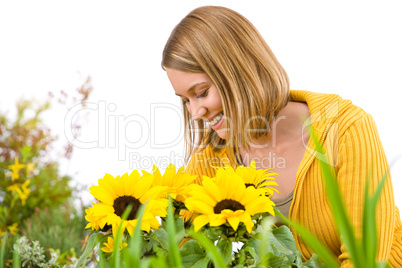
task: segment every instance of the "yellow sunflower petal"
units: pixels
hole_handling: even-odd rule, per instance
[[[260,196],[260,193],[253,187],[249,187],[245,189],[245,191],[244,196],[239,200],[242,205],[243,203],[243,206],[247,206],[249,203],[253,201]]]
[[[217,217],[214,219],[210,220],[210,226],[219,226],[225,223],[226,222],[226,218],[224,217]]]
[[[192,192],[192,196],[200,200],[201,200],[211,206],[215,206],[215,205],[218,201],[217,199],[204,189],[205,188],[200,187],[196,192]]]
[[[250,212],[250,215],[254,215],[258,213],[266,212],[266,211],[274,215],[274,211],[273,209],[274,203],[269,198],[264,196],[260,196],[251,202],[247,205],[246,204],[246,209],[249,214]]]
[[[127,223],[126,228],[129,233],[130,236],[133,236],[134,230],[138,221],[137,219],[133,219],[135,220],[131,220],[127,221]]]
[[[228,217],[227,220],[230,225],[231,225],[235,232],[237,229],[240,221],[238,217],[234,216],[235,217]]]
[[[130,178],[136,181],[140,179],[140,177],[141,177],[139,172],[137,170],[133,170],[131,174],[129,176]]]
[[[110,195],[114,197],[115,196],[119,196],[124,194],[121,192],[116,179],[111,175],[106,173],[103,178],[98,180],[98,185],[108,191],[109,191]]]
[[[117,176],[115,179],[115,186],[116,192],[118,196],[122,196],[126,195],[125,192],[126,192],[125,188],[127,188],[125,184],[126,180],[127,177],[128,179],[128,174],[126,173],[121,176]]]
[[[116,197],[117,196],[113,195],[107,190],[99,186],[91,186],[89,189],[91,194],[97,199],[104,203],[111,205],[113,205],[114,200]]]
[[[157,166],[153,165],[153,171],[152,171],[154,178],[153,185],[163,185],[163,179],[161,174]],[[143,170],[143,174],[145,174],[148,172],[144,172]],[[150,175],[153,175],[151,174],[147,173]]]
[[[154,178],[153,175],[143,175],[141,179],[137,182],[134,192],[134,197],[138,199],[139,199],[146,193],[147,193],[151,186]]]
[[[240,215],[239,216],[240,221],[244,223],[248,232],[251,233],[252,231],[252,229],[254,225],[253,220],[252,222],[250,215],[248,213],[244,213]]]
[[[273,185],[278,186],[278,184],[274,181],[267,181],[269,180],[265,181],[258,185],[259,187],[263,187]]]
[[[164,175],[163,176],[163,185],[169,186],[173,186],[174,184],[174,179],[176,176],[176,169],[174,165],[173,164],[169,164],[165,171]]]
[[[214,207],[210,206],[201,200],[200,200],[197,198],[191,197],[186,200],[186,206],[190,211],[194,212],[194,211],[199,213],[206,214],[211,214],[215,212],[213,212],[213,208]]]
[[[209,222],[209,220],[208,216],[202,215],[199,216],[195,218],[193,223],[194,225],[194,229],[196,232],[204,226]]]
[[[204,188],[211,196],[215,196],[216,200],[222,200],[223,198],[223,197],[220,190],[215,183],[211,180],[213,179],[207,178],[205,179],[204,179],[202,183]]]
[[[140,202],[144,204],[146,202],[152,199],[156,199],[157,197],[161,197],[160,194],[164,192],[167,188],[167,186],[155,186],[151,188],[146,192],[141,195],[139,198]],[[163,197],[166,198],[167,198],[167,196]]]
[[[120,183],[122,188],[121,190],[123,194],[123,195],[127,196],[131,196],[134,191],[135,186],[135,182],[126,172],[124,175],[120,177],[119,185]]]
[[[113,206],[103,203],[98,203],[93,206],[91,212],[94,216],[105,216],[109,214],[114,213],[114,209]]]

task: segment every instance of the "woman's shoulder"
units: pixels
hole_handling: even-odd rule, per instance
[[[310,117],[309,119],[314,126],[320,128],[327,128],[328,124],[332,124],[337,123],[339,127],[345,129],[359,120],[368,116],[372,117],[360,107],[353,104],[351,100],[345,99],[336,94],[320,93],[310,91],[298,90],[291,90],[290,95],[290,99],[293,101],[298,101],[307,103],[310,111]]]

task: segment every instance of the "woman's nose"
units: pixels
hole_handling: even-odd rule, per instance
[[[191,112],[190,111],[193,120],[197,121],[203,117],[206,113],[207,112],[206,108],[202,106],[197,106],[199,107],[194,107]]]

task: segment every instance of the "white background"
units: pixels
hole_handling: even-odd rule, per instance
[[[234,9],[248,18],[259,30],[289,75],[291,88],[339,94],[374,115],[389,162],[395,162],[391,169],[397,205],[402,208],[402,160],[396,161],[402,154],[400,93],[402,89],[402,9],[397,1],[285,1],[184,1],[0,1],[0,109],[14,116],[16,99],[23,97],[44,100],[50,90],[56,94],[62,89],[70,94],[90,75],[95,90],[89,99],[88,120],[82,128],[81,145],[76,140],[72,161],[62,165],[62,172],[72,175],[77,182],[92,186],[106,173],[117,175],[136,169],[151,170],[151,161],[163,169],[169,161],[179,166],[183,164],[183,133],[179,99],[175,96],[165,73],[160,66],[161,56],[164,45],[174,26],[191,10],[201,5],[221,5]],[[46,122],[59,137],[60,144],[67,142],[65,122],[72,113],[64,108],[56,106],[45,114]],[[86,191],[82,198],[92,200]],[[124,148],[125,145],[138,148]]]

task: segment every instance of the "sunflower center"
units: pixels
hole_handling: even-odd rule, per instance
[[[224,199],[216,204],[214,208],[214,213],[216,214],[220,214],[222,210],[228,209],[234,211],[241,210],[245,210],[245,208],[242,204],[237,201],[229,199]]]
[[[137,199],[131,196],[120,196],[114,200],[113,207],[115,211],[115,214],[121,217],[127,206],[131,204],[133,206],[131,211],[128,216],[127,220],[131,220],[135,219],[136,214],[141,204],[141,202]]]
[[[252,187],[256,188],[254,184],[250,183],[245,183],[246,188],[250,186],[254,186]]]

